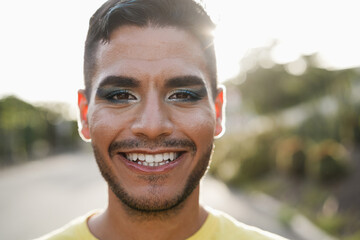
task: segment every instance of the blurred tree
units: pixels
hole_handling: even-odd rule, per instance
[[[40,107],[36,107],[21,100],[13,96],[9,96],[0,100],[0,137],[1,141],[0,148],[0,165],[6,165],[31,159],[42,157],[48,154],[76,148],[78,144],[77,125],[76,121],[65,121],[61,114],[45,108]]]
[[[360,132],[360,69],[329,70],[318,67],[315,56],[304,56],[292,63],[281,65],[269,61],[271,48],[253,50],[241,63],[245,71],[225,83],[229,89],[230,97],[228,97],[227,126],[228,132],[215,143],[217,149],[214,155],[212,173],[234,185],[241,186],[254,186],[254,182],[262,182],[266,186],[259,189],[273,189],[274,196],[282,196],[284,201],[291,201],[315,220],[322,214],[318,209],[327,204],[326,200],[331,195],[343,213],[352,215],[346,217],[341,215],[327,216],[327,221],[360,217],[360,204],[350,202],[360,198],[360,189],[358,185],[360,166],[359,162]],[[340,226],[343,236],[353,233],[360,227],[360,223],[348,222]],[[300,61],[302,69],[295,69]],[[345,212],[348,206],[352,206],[350,212]],[[234,99],[240,99],[238,104],[233,103]],[[269,186],[275,183],[279,186]]]
[[[286,71],[284,65],[276,65],[269,69],[262,68],[258,66],[247,73],[245,82],[239,85],[238,88],[241,94],[243,102],[249,109],[254,110],[259,114],[267,114],[282,110],[329,95],[345,98],[351,89],[351,82],[356,76],[355,70],[329,71],[325,69],[318,68],[312,64],[311,57],[306,57],[307,69],[302,75],[292,75]],[[237,81],[236,77],[233,81]]]

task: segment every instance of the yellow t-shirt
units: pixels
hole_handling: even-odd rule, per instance
[[[207,207],[206,209],[209,213],[208,217],[203,225],[194,235],[186,240],[252,240],[286,240],[286,239],[268,232],[244,224],[239,222],[225,213]],[[72,221],[63,227],[42,237],[34,240],[98,240],[91,233],[88,227],[87,222],[88,219],[99,211],[93,211]]]

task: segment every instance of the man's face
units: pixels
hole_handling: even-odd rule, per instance
[[[97,67],[92,86],[91,99],[87,100],[83,91],[79,91],[79,104],[82,121],[82,133],[85,138],[91,139],[95,155],[101,171],[115,195],[124,203],[132,208],[144,211],[157,211],[171,208],[182,202],[198,184],[208,165],[213,143],[213,137],[221,132],[222,93],[214,101],[204,55],[199,42],[186,32],[175,28],[143,28],[132,26],[122,26],[113,32],[108,43],[100,44],[97,54]]]

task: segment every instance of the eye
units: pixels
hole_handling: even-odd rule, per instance
[[[137,99],[134,95],[130,94],[127,90],[123,90],[119,91],[111,92],[112,93],[108,94],[106,98],[109,100],[115,101],[130,100],[137,100]]]
[[[173,92],[172,92],[169,97],[168,99],[174,101],[185,101],[183,102],[190,101],[196,101],[201,99],[201,98],[197,93],[187,90],[177,90]]]
[[[129,102],[138,100],[136,96],[130,91],[125,89],[109,89],[99,88],[97,91],[97,96],[100,98],[113,103],[129,103]]]

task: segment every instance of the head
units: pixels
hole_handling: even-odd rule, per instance
[[[193,195],[208,166],[212,151],[214,137],[222,133],[223,90],[216,85],[216,63],[210,30],[214,25],[203,9],[191,0],[133,0],[131,1],[107,1],[91,18],[85,49],[85,90],[79,90],[79,105],[81,120],[81,132],[84,138],[91,141],[96,159],[102,174],[108,183],[110,204],[120,200],[121,204],[130,209],[145,213],[162,212],[177,208],[186,202],[189,197]]]

